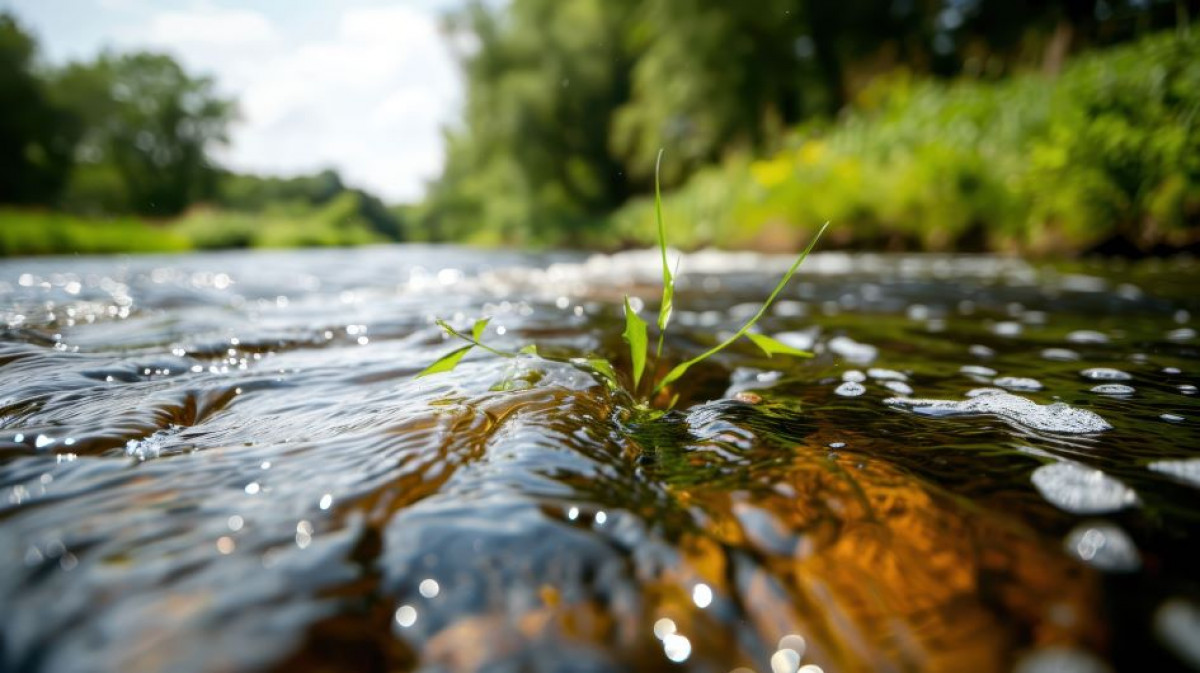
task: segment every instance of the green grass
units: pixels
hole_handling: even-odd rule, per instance
[[[44,255],[55,254],[101,254],[123,252],[172,252],[190,249],[192,245],[188,238],[169,226],[152,224],[132,217],[105,219],[88,219],[66,214],[8,209],[0,209],[0,256]]]
[[[686,374],[690,368],[706,360],[745,337],[769,358],[777,355],[812,357],[811,353],[793,348],[765,334],[751,332],[811,252],[829,224],[819,229],[754,315],[731,336],[704,352],[677,364],[658,380],[642,380],[650,354],[647,322],[634,311],[628,296],[624,298],[625,328],[622,336],[630,348],[629,371],[619,372],[608,359],[594,355],[583,358],[573,358],[567,361],[594,375],[613,391],[625,394],[646,420],[662,413],[662,409],[653,409],[656,403],[668,410],[674,407],[679,394],[671,394],[669,386]],[[469,336],[442,320],[437,320],[438,326],[449,336],[467,343],[443,355],[418,374],[417,378],[452,371],[472,349],[477,348],[503,358],[515,358],[521,355],[539,356],[535,345],[527,345],[518,352],[502,351],[482,342],[490,317],[483,317],[474,322]],[[663,356],[663,345],[673,312],[675,274],[671,269],[667,253],[666,230],[662,214],[659,174],[662,154],[660,150],[656,164],[655,187],[655,211],[657,218],[657,241],[661,257],[663,288],[657,321],[658,338],[650,370],[655,371]],[[506,389],[506,382],[500,382],[498,389]]]
[[[259,213],[245,213],[197,207],[176,220],[159,223],[134,217],[86,218],[68,214],[36,210],[0,209],[0,257],[34,255],[175,252],[199,249],[259,248],[283,248],[362,245],[384,241],[357,212],[352,195],[346,194],[318,209],[282,206]]]

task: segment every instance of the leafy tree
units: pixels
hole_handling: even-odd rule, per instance
[[[55,101],[71,110],[83,121],[83,132],[76,154],[79,167],[66,196],[67,205],[84,210],[128,211],[148,215],[175,215],[195,201],[214,193],[216,174],[208,155],[211,146],[226,141],[226,129],[234,114],[233,103],[218,96],[210,77],[190,77],[172,57],[142,52],[126,54],[104,53],[92,63],[73,63],[57,73],[51,84]]]
[[[37,44],[9,14],[0,14],[0,202],[15,203],[48,203],[56,198],[64,185],[70,166],[74,141],[78,133],[77,120],[48,100],[42,84],[32,67]]]

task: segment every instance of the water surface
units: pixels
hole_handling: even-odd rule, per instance
[[[1190,260],[1050,266],[986,257],[813,256],[762,325],[764,331],[818,354],[812,360],[766,359],[747,346],[726,352],[683,379],[679,414],[632,426],[627,401],[569,363],[529,358],[513,362],[473,353],[455,372],[416,380],[414,375],[450,347],[432,321],[493,316],[487,339],[512,350],[531,341],[553,359],[596,354],[622,359],[620,297],[629,292],[652,306],[658,294],[656,254],[538,255],[395,246],[363,249],[118,258],[51,258],[0,263],[0,671],[126,671],[794,671],[799,664],[835,671],[1176,670],[1200,669],[1200,579],[1195,537],[1200,524],[1199,375],[1200,266]],[[751,314],[790,259],[702,252],[685,258],[667,365],[705,349]]]

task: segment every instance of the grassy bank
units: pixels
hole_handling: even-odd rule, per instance
[[[835,242],[883,249],[982,250],[1071,253],[1118,241],[1144,250],[1182,247],[1200,242],[1200,40],[1172,35],[1155,36],[1126,47],[1080,56],[1055,78],[1032,73],[997,82],[966,80],[948,85],[894,74],[873,84],[838,123],[797,129],[784,149],[763,159],[736,157],[699,174],[665,200],[666,216],[679,227],[682,244],[794,248],[826,219],[838,224],[830,233]],[[638,200],[617,211],[599,243],[652,244],[654,230],[652,201]]]
[[[345,195],[318,209],[282,206],[259,213],[248,213],[208,208],[194,208],[179,219],[168,221],[152,221],[134,217],[88,218],[40,210],[0,209],[0,256],[63,254],[99,254],[123,252],[174,252],[202,249],[307,247],[359,245],[384,241],[358,214],[352,195]]]

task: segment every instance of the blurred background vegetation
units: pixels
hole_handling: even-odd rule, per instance
[[[237,174],[220,168],[211,157],[236,119],[236,102],[220,97],[211,79],[186,72],[168,55],[106,52],[93,60],[50,68],[16,17],[0,14],[0,255],[268,246],[345,245],[389,241],[452,241],[491,245],[615,248],[652,243],[654,160],[662,147],[665,206],[674,241],[684,246],[793,249],[821,222],[834,220],[832,245],[870,249],[1162,254],[1200,246],[1200,40],[1189,27],[1200,0],[772,0],[742,4],[715,0],[511,0],[505,3],[472,3],[445,18],[446,38],[457,48],[468,87],[461,119],[446,130],[445,168],[420,203],[390,205],[344,183],[334,171],[289,178]]]

